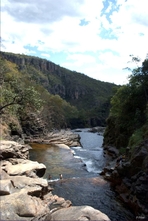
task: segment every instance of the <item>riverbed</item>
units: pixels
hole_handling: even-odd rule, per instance
[[[103,136],[97,133],[93,133],[88,130],[90,129],[83,129],[79,130],[75,130],[74,132],[79,134],[81,138],[81,147],[73,147],[69,150],[64,149],[49,145],[34,144],[33,148],[30,152],[30,159],[46,164],[47,169],[44,177],[48,179],[49,183],[54,189],[53,193],[66,199],[71,201],[73,205],[77,206],[82,205],[88,205],[93,207],[99,210],[109,216],[112,221],[127,221],[134,220],[134,216],[128,209],[124,207],[118,199],[114,191],[110,188],[110,183],[105,180],[99,175],[103,167],[107,164],[106,158],[103,153],[102,142],[103,144]],[[59,179],[59,174],[63,174],[63,179]]]

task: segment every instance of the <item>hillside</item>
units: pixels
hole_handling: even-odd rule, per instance
[[[16,64],[19,71],[27,75],[38,84],[42,85],[52,94],[57,94],[64,99],[69,102],[73,105],[75,105],[80,108],[86,109],[92,107],[92,106],[97,107],[100,105],[110,97],[112,93],[112,87],[116,85],[113,84],[99,81],[91,78],[83,74],[75,72],[76,71],[71,71],[44,59],[36,57],[16,54],[11,53],[1,52],[2,57],[11,62]]]
[[[1,76],[1,89],[4,93],[6,90],[8,95],[8,88],[10,88],[9,92],[11,91],[12,94],[8,96],[5,94],[1,105],[4,105],[12,101],[10,100],[19,94],[25,93],[25,97],[27,92],[28,99],[31,93],[36,93],[36,99],[37,102],[37,96],[42,102],[43,100],[44,105],[42,104],[42,112],[40,108],[40,113],[43,119],[47,114],[48,110],[50,110],[50,116],[42,120],[44,121],[55,128],[57,123],[57,127],[71,127],[100,126],[104,126],[107,117],[109,112],[109,107],[110,99],[112,95],[113,91],[113,87],[118,87],[115,85],[110,83],[104,82],[99,81],[91,78],[83,74],[72,71],[59,66],[50,61],[36,57],[10,53],[2,52],[0,53],[1,59],[1,65],[5,71],[2,71]],[[32,100],[31,105],[35,101]],[[38,101],[36,104],[42,103]],[[34,114],[35,114],[35,110],[32,110]],[[24,103],[24,110],[26,107]],[[25,91],[29,88],[29,91]],[[22,122],[25,122],[24,118]],[[28,109],[30,109],[30,105]]]

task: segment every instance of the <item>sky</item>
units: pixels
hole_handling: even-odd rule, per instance
[[[2,0],[1,3],[1,51],[30,55],[44,58],[70,70],[82,73],[92,78],[103,81],[122,85],[128,83],[128,76],[132,73],[123,68],[129,67],[134,68],[135,66],[130,61],[130,55],[139,56],[143,62],[148,52],[148,0]]]

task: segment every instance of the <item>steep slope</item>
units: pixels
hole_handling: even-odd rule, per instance
[[[115,85],[110,83],[104,82],[99,81],[91,78],[83,74],[75,72],[76,71],[71,71],[44,59],[39,58],[30,56],[15,54],[11,53],[1,52],[1,55],[6,59],[18,65],[18,70],[22,72],[27,75],[29,75],[31,80],[33,80],[38,84],[42,85],[51,93],[60,95],[62,98],[81,109],[86,109],[94,107],[98,107],[108,100],[108,99],[112,94],[112,89]]]

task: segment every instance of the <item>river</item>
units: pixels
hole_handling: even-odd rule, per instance
[[[74,206],[87,205],[91,206],[99,210],[107,215],[113,221],[129,221],[134,220],[133,214],[126,208],[122,204],[118,199],[115,193],[111,188],[109,182],[105,181],[99,174],[102,169],[106,164],[106,159],[103,154],[102,141],[103,143],[103,136],[96,133],[89,132],[89,129],[83,129],[79,130],[75,130],[74,132],[80,134],[82,147],[72,147],[71,150],[67,150],[48,145],[44,145],[34,144],[32,150],[30,150],[30,159],[37,161],[46,165],[47,169],[44,177],[48,179],[49,175],[51,176],[49,183],[54,189],[53,193],[66,199],[71,201]],[[59,174],[63,174],[63,178],[61,181],[59,178]]]

